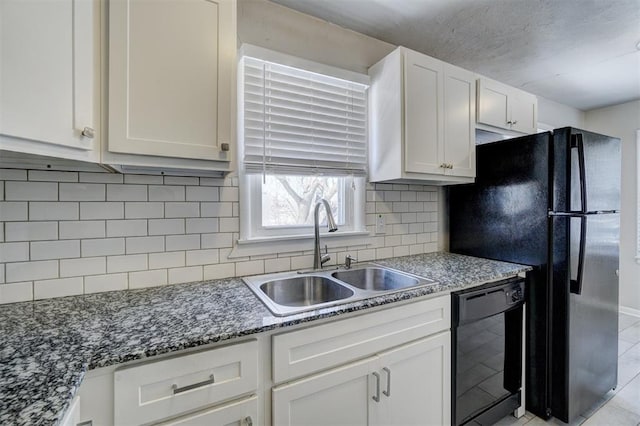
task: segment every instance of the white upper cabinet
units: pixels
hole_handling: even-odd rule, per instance
[[[522,133],[537,133],[537,99],[535,96],[504,84],[487,78],[480,78],[477,83],[478,89],[478,111],[477,122],[481,124]]]
[[[0,149],[49,156],[97,162],[99,158],[98,142],[99,108],[99,4],[93,0],[1,0],[0,5]]]
[[[137,0],[112,0],[109,5],[108,152],[201,160],[230,161],[235,126],[236,8],[235,0],[169,0],[159,1]]]
[[[400,47],[369,69],[371,79],[370,100],[370,120],[369,179],[374,182],[387,181],[419,181],[434,184],[449,184],[471,182],[475,176],[475,99],[476,95],[475,74],[414,51]]]

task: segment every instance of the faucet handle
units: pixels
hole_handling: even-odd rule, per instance
[[[357,258],[352,257],[349,253],[345,258],[345,269],[350,269],[351,267],[352,262],[357,262]]]

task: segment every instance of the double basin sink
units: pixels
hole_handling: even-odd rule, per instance
[[[242,279],[275,316],[284,316],[302,312],[355,301],[412,288],[437,284],[435,281],[398,271],[385,267],[373,264],[366,264],[350,269],[340,269],[317,271],[302,273],[293,272],[246,277]]]

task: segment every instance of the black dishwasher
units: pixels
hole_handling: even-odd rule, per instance
[[[520,407],[522,379],[523,307],[525,296],[523,278],[512,278],[457,292],[452,293],[452,424],[456,426],[461,425],[490,425]]]

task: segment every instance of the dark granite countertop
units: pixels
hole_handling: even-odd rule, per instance
[[[0,425],[54,425],[59,423],[74,396],[87,370],[239,337],[431,294],[440,294],[516,275],[530,267],[446,253],[432,253],[383,260],[376,263],[439,281],[438,285],[409,290],[285,317],[274,317],[239,278],[174,285],[154,288],[69,297],[0,306]]]

